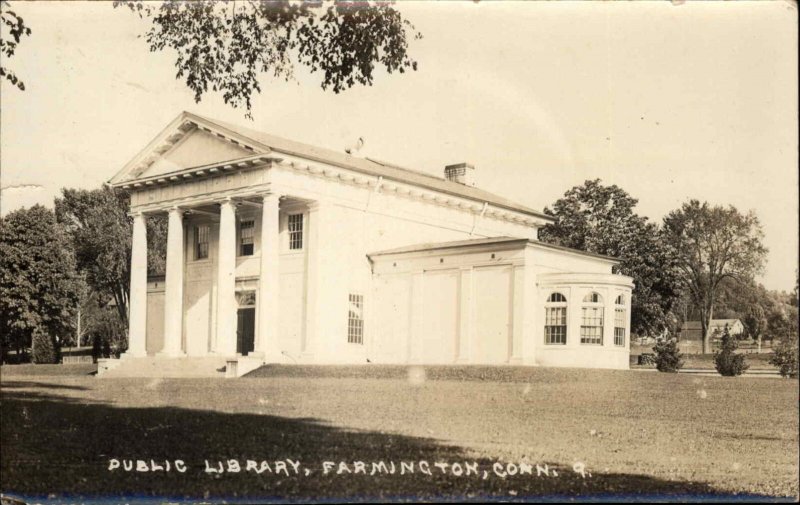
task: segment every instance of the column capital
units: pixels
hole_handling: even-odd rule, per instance
[[[139,210],[134,210],[127,212],[127,216],[135,219],[138,218],[144,218],[147,216],[146,215],[143,211]]]
[[[265,203],[268,202],[279,201],[282,195],[273,191],[269,190],[265,192],[264,192],[259,195]]]
[[[220,207],[227,205],[231,206],[235,209],[237,206],[237,202],[234,197],[230,196],[223,197],[217,198],[213,200],[213,203],[220,205]]]

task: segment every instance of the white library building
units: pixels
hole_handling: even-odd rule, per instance
[[[100,365],[100,374],[125,369],[169,368],[171,362],[193,360],[194,367],[227,366],[227,376],[237,376],[265,364],[501,364],[626,369],[629,365],[629,337],[632,279],[612,272],[616,259],[539,242],[538,229],[552,221],[552,217],[473,186],[474,166],[464,162],[446,166],[442,178],[372,159],[302,144],[184,111],[108,182],[130,192],[133,223],[130,293],[129,348],[122,359]],[[148,279],[146,219],[168,214],[166,276]]]

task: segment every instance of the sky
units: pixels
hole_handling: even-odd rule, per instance
[[[0,88],[0,211],[4,215],[14,209],[39,203],[50,206],[63,187],[95,188],[110,178],[183,109],[311,144],[342,150],[361,136],[365,139],[364,155],[440,175],[447,164],[469,161],[476,166],[476,185],[537,209],[550,205],[570,188],[592,178],[620,186],[639,201],[637,212],[656,221],[691,198],[754,211],[762,223],[769,254],[765,273],[758,278],[769,289],[792,290],[798,265],[798,145],[797,6],[779,0],[759,2],[403,2],[397,7],[424,37],[410,42],[409,53],[420,64],[417,72],[389,75],[379,72],[372,87],[356,87],[338,94],[320,89],[321,77],[297,68],[295,81],[262,77],[262,93],[255,97],[251,121],[212,92],[197,104],[185,84],[175,78],[174,52],[151,53],[141,37],[148,25],[125,9],[113,9],[111,2],[10,2],[34,32],[21,42],[13,58],[3,60],[27,85],[24,93],[4,82]]]

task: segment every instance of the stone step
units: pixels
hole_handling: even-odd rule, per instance
[[[226,358],[215,356],[213,357],[186,357],[174,358],[158,357],[126,358],[107,363],[102,366],[98,366],[98,375],[105,378],[122,377],[225,377]]]

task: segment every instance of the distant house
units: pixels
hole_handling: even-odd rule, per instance
[[[685,354],[695,354],[702,353],[702,331],[700,321],[687,321],[683,325],[679,334],[679,347],[681,352]],[[741,335],[744,331],[744,327],[739,319],[712,319],[709,324],[710,340],[713,348],[717,346],[726,325],[728,326],[731,335]]]
[[[744,332],[744,327],[742,323],[739,319],[714,319],[710,321],[709,328],[710,335],[712,340],[721,338],[722,332],[727,324],[731,335],[738,335]],[[702,340],[702,330],[700,321],[686,321],[683,326],[680,333],[680,340]]]

